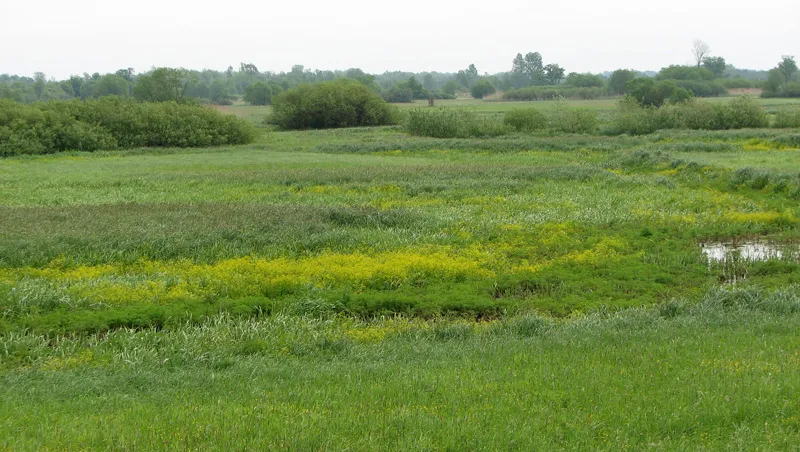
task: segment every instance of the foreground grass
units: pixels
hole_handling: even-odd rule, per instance
[[[526,316],[482,323],[388,319],[365,323],[347,318],[276,317],[263,320],[238,320],[225,317],[169,331],[117,331],[102,337],[62,338],[45,345],[35,334],[2,338],[1,362],[12,367],[0,372],[0,447],[13,450],[70,449],[377,449],[609,449],[751,449],[792,450],[800,439],[800,408],[796,395],[800,388],[800,302],[795,291],[767,292],[736,290],[711,292],[697,305],[674,302],[655,308],[575,317],[561,322]]]

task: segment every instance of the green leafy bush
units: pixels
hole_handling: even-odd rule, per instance
[[[716,81],[679,80],[674,80],[675,85],[690,92],[697,97],[713,97],[728,94],[728,90],[723,84]]]
[[[653,106],[643,106],[630,97],[620,101],[610,129],[612,133],[626,133],[634,135],[646,134],[665,129],[721,130],[749,128],[760,128],[768,126],[768,117],[762,107],[750,97],[742,96],[731,101],[726,104],[716,104],[695,100],[683,102],[658,108]]]
[[[507,132],[505,125],[491,117],[480,116],[471,111],[453,108],[448,109],[441,108],[437,109],[418,109],[409,111],[406,127],[407,132],[413,135],[441,138],[463,138],[499,136]]]
[[[334,81],[302,85],[284,92],[273,99],[273,112],[271,122],[285,129],[317,129],[349,127],[388,125],[396,123],[397,114],[395,109],[377,94],[361,83],[347,79],[339,79]]]
[[[671,80],[666,80],[657,82],[650,78],[637,78],[626,83],[626,92],[642,106],[649,107],[660,107],[666,103],[677,103],[685,101],[692,97],[692,93],[687,89],[677,86],[675,82]]]
[[[476,82],[472,87],[470,91],[472,96],[477,99],[482,99],[487,96],[495,93],[496,89],[492,83],[485,79],[481,79]]]
[[[548,121],[545,115],[539,111],[533,108],[528,108],[524,109],[513,109],[504,113],[504,124],[518,131],[533,131],[547,128],[548,124]]]
[[[775,118],[775,122],[774,127],[779,128],[800,128],[800,109],[797,109],[789,111],[779,111]]]
[[[564,102],[559,102],[555,109],[550,113],[550,124],[552,129],[566,133],[591,133],[597,128],[598,122],[597,115],[595,111],[587,109],[570,107]]]
[[[195,147],[249,143],[255,138],[255,128],[248,122],[203,106],[179,104],[173,102],[153,103],[138,103],[129,99],[107,97],[98,100],[78,101],[59,101],[30,105],[24,105],[8,101],[0,101],[0,155],[52,153],[69,150],[91,151],[139,147]]]

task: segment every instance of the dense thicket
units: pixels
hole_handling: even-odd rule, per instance
[[[158,103],[139,103],[132,100],[113,97],[108,97],[96,100],[80,101],[55,101],[26,105],[6,100],[0,100],[0,155],[31,154],[51,153],[70,150],[91,151],[141,147],[196,147],[247,143],[253,140],[256,132],[250,123],[230,115],[225,115],[207,107],[166,102]]]
[[[334,81],[303,85],[284,92],[273,99],[272,123],[286,129],[317,129],[347,127],[386,125],[396,123],[396,110],[376,93],[357,81],[344,79]]]

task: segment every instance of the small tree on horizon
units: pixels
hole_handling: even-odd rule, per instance
[[[694,39],[692,47],[692,52],[694,56],[696,62],[696,66],[699,67],[702,65],[703,61],[706,57],[710,55],[710,46],[705,42],[699,39]]]

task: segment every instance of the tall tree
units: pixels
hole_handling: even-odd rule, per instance
[[[178,102],[182,101],[188,87],[193,80],[191,75],[180,69],[166,68],[159,68],[154,70],[151,74],[140,76],[134,88],[134,95],[138,100],[154,102],[174,101]]]
[[[708,69],[713,73],[715,78],[719,78],[723,76],[727,65],[726,60],[722,57],[705,57],[702,63],[704,68]]]
[[[46,77],[44,73],[40,72],[35,72],[34,77],[33,90],[37,100],[41,100],[45,88],[46,82]]]
[[[517,89],[528,85],[525,82],[526,77],[525,68],[525,60],[522,54],[518,53],[515,57],[512,63],[512,72],[514,88]]]
[[[565,73],[565,69],[560,67],[558,64],[549,64],[544,67],[544,76],[548,83],[552,85],[558,85],[563,78]]]
[[[793,56],[783,55],[781,61],[778,65],[777,68],[781,73],[784,77],[784,82],[786,86],[793,78],[794,74],[798,72],[798,67]]]
[[[538,52],[528,52],[524,58],[524,71],[530,80],[530,85],[538,85],[542,83],[544,79],[544,67],[542,57]]]
[[[240,72],[250,75],[256,75],[260,74],[258,69],[254,64],[250,63],[240,63]]]
[[[625,93],[626,89],[626,84],[630,81],[636,78],[636,72],[633,70],[620,69],[613,72],[608,81],[608,86],[611,91],[616,94],[621,94]]]
[[[710,46],[705,42],[698,39],[694,39],[692,46],[692,53],[694,57],[696,62],[696,66],[699,67],[702,65],[703,61],[710,53]]]
[[[136,71],[132,68],[123,68],[125,69],[121,69],[117,70],[115,74],[123,78],[128,82],[132,82],[135,72]]]

